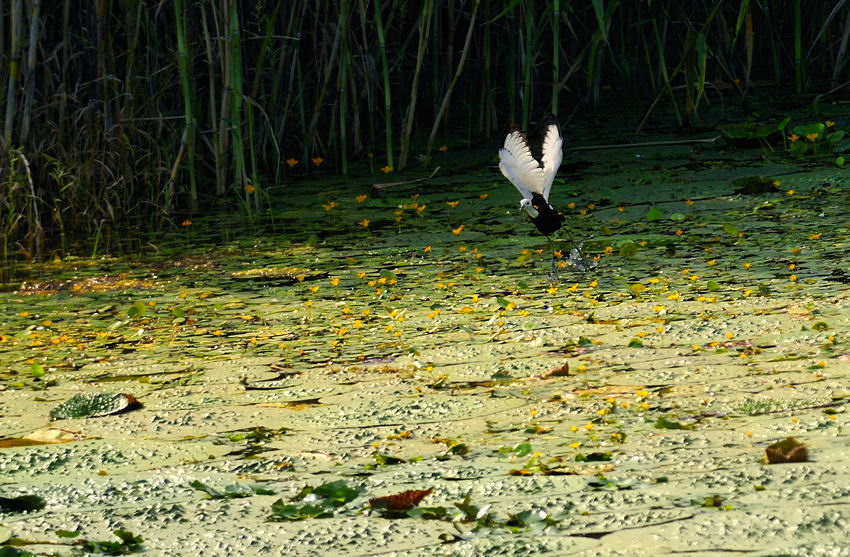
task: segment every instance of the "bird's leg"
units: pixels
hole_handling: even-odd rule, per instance
[[[557,267],[557,259],[555,253],[556,251],[554,242],[551,236],[546,235],[550,247],[551,261],[551,266],[549,276],[550,281],[556,281],[559,279],[559,275]]]

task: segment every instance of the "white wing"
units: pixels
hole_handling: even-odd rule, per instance
[[[532,157],[530,149],[523,135],[515,131],[507,136],[503,147],[499,151],[501,172],[519,191],[525,199],[531,199],[533,192],[543,194],[543,190],[545,175],[537,160]]]
[[[553,181],[562,161],[562,146],[563,142],[557,126],[553,124],[549,126],[544,140],[542,152],[542,168],[539,162],[532,157],[530,149],[524,136],[519,132],[512,132],[507,136],[503,148],[499,150],[501,172],[519,191],[525,199],[531,199],[533,193],[539,193],[548,201],[549,194]]]
[[[557,126],[553,124],[549,126],[543,145],[542,152],[543,173],[542,188],[542,195],[548,201],[551,186],[561,164],[563,155],[562,150],[563,141]]]

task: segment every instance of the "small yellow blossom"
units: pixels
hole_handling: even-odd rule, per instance
[[[811,233],[808,237],[809,240],[819,240],[822,235],[822,233],[813,233],[812,235]]]
[[[826,120],[824,123],[824,125],[828,128],[833,127],[835,124],[835,122],[830,120]]]
[[[192,225],[192,221],[187,219],[181,223],[181,226],[186,227],[188,227]]]
[[[743,265],[744,269],[749,269],[752,265],[752,263],[750,262],[744,262]]]
[[[451,231],[453,235],[460,235],[463,230],[464,226],[462,223],[461,225]]]
[[[806,135],[806,138],[811,141],[814,141],[819,135],[819,133],[814,132]]]
[[[437,148],[441,152],[445,152],[448,150],[448,146],[444,144]]]
[[[788,136],[788,140],[792,141],[790,142],[797,142],[795,141],[799,140],[800,136],[796,134],[792,134],[791,136]]]
[[[460,202],[459,200],[454,200],[456,201],[447,201],[446,204],[453,208],[457,206]]]
[[[368,196],[365,194],[360,194],[355,197],[355,201],[358,203],[360,203],[364,202],[367,198]]]
[[[333,286],[338,286],[340,281],[341,280],[337,277],[333,277],[329,279],[330,284]]]
[[[789,281],[794,282],[796,282],[798,277],[794,274],[793,274],[789,276]]]
[[[432,251],[432,246],[429,245],[424,247],[423,250],[425,253],[428,253]]]
[[[291,168],[297,165],[299,162],[297,159],[293,158],[289,158],[285,160],[286,164]]]
[[[370,222],[368,219],[364,219],[358,222],[358,223],[361,227],[366,228],[369,226]]]
[[[250,183],[248,183],[245,187],[246,192],[249,194],[250,194],[254,193],[256,189],[254,185]]]
[[[556,287],[551,287],[547,289],[547,293],[551,295],[553,295],[557,294],[558,288]]]
[[[479,198],[483,200],[488,198],[489,196],[489,194],[487,193],[483,193],[479,195]]]
[[[381,171],[385,173],[389,173],[393,172],[393,167],[389,165],[387,165],[385,166],[380,168]]]
[[[320,156],[316,156],[311,158],[312,163],[316,166],[319,166],[325,162],[324,158]]]
[[[338,206],[338,203],[335,201],[330,201],[327,203],[321,204],[324,209],[324,210],[329,211],[334,208]]]

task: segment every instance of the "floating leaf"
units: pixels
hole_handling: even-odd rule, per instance
[[[112,555],[122,555],[132,553],[137,551],[142,543],[142,538],[131,533],[125,530],[116,530],[112,532],[118,537],[120,541],[98,541],[78,540],[74,545],[89,553]]]
[[[663,218],[663,213],[660,209],[656,207],[651,207],[647,212],[644,217],[646,221],[650,222],[659,220]]]
[[[784,440],[769,445],[765,450],[765,457],[766,463],[771,464],[799,462],[804,462],[808,460],[807,446],[793,437],[789,436]]]
[[[142,406],[133,395],[122,393],[115,394],[105,393],[82,393],[73,396],[50,411],[50,418],[56,420],[62,419],[95,417],[113,414]]]
[[[66,430],[59,428],[44,428],[32,432],[20,438],[4,439],[0,440],[0,448],[17,447],[38,445],[70,442],[90,439],[90,437],[71,431]]]
[[[726,223],[722,226],[725,233],[731,236],[737,237],[741,234],[737,227],[730,223]]]
[[[388,512],[392,514],[402,511],[406,511],[418,505],[420,501],[433,492],[433,487],[426,490],[409,490],[393,495],[371,498],[367,501],[371,509]]]
[[[16,497],[0,497],[0,512],[9,513],[35,512],[43,509],[46,505],[45,501],[41,497],[34,495],[24,495]]]
[[[691,425],[683,424],[680,422],[668,419],[662,416],[659,416],[655,423],[655,427],[661,429],[685,430],[692,429]]]
[[[225,487],[220,491],[198,480],[189,481],[189,486],[205,493],[212,499],[242,498],[257,495],[270,495],[275,493],[273,491],[258,485],[252,485],[236,483]]]
[[[623,257],[632,257],[636,255],[638,250],[638,247],[636,243],[630,240],[625,240],[619,244],[619,255]]]
[[[148,307],[144,303],[140,301],[135,301],[127,311],[128,316],[132,318],[138,317],[146,313]]]

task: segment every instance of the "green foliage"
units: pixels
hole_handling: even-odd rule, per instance
[[[364,492],[361,488],[351,486],[341,479],[314,487],[306,485],[289,503],[280,498],[272,504],[271,513],[267,520],[276,521],[287,521],[302,520],[310,518],[328,518],[333,516],[343,507],[360,496]]]
[[[226,486],[222,490],[218,490],[201,481],[193,480],[188,485],[194,489],[204,492],[210,499],[225,499],[249,497],[255,495],[270,495],[275,492],[257,484],[243,484],[237,483]]]
[[[692,429],[692,426],[678,422],[680,421],[671,420],[663,416],[659,416],[654,424],[656,428],[661,429],[686,430]]]
[[[134,535],[131,531],[118,529],[113,532],[115,536],[119,538],[119,541],[98,541],[80,540],[75,542],[74,545],[81,550],[90,553],[106,555],[124,555],[137,552],[141,549],[143,540],[141,536]]]

